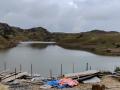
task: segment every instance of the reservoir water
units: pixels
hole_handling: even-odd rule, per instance
[[[74,71],[77,72],[83,71],[86,70],[86,63],[88,63],[90,68],[90,65],[92,69],[99,70],[107,70],[112,71],[114,70],[116,66],[120,66],[120,57],[104,56],[96,55],[89,52],[78,50],[73,50],[65,49],[59,46],[55,45],[48,45],[41,43],[42,44],[38,43],[38,44],[36,43],[35,45],[30,43],[22,43],[15,47],[8,50],[1,50],[0,53],[0,69],[1,71],[4,70],[4,63],[6,63],[6,68],[12,70],[14,70],[16,66],[18,72],[19,70],[20,63],[22,66],[22,70],[25,71],[30,72],[30,67],[32,63],[33,67],[33,71],[34,73],[38,73],[44,76],[50,75],[49,74],[49,70],[52,70],[52,73],[55,75],[61,74],[60,73],[61,70],[60,67],[62,63],[63,69],[63,73],[69,73],[73,72],[73,63],[74,65]]]

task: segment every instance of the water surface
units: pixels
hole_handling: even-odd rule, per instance
[[[22,66],[22,70],[25,71],[30,72],[30,65],[33,64],[33,72],[35,73],[39,73],[44,76],[50,75],[49,74],[49,70],[51,69],[54,75],[56,75],[60,74],[60,69],[61,63],[63,66],[63,73],[69,73],[73,72],[73,65],[73,63],[75,67],[74,68],[75,69],[74,71],[77,72],[86,70],[86,65],[87,61],[89,64],[89,68],[91,65],[92,69],[103,70],[108,70],[113,71],[116,66],[120,66],[120,57],[105,56],[101,56],[90,53],[85,51],[75,50],[71,50],[65,49],[56,45],[52,45],[40,44],[31,45],[26,43],[21,43],[23,44],[19,44],[18,46],[8,50],[0,51],[0,70],[2,70],[4,69],[4,65],[5,61],[7,64],[7,68],[14,70],[15,66],[16,67],[18,72],[19,70],[20,63]]]

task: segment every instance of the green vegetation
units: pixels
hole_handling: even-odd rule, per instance
[[[63,47],[65,48],[72,49],[77,49],[84,50],[92,52],[96,54],[105,55],[119,56],[120,54],[120,33],[116,32],[108,32],[96,30],[88,32],[87,32],[76,34],[74,34],[70,36],[65,35],[65,37],[60,39],[59,38],[58,44]]]

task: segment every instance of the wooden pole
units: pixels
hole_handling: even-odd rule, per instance
[[[74,72],[74,63],[73,65],[73,74]]]
[[[62,65],[61,63],[61,78],[63,76]]]
[[[50,77],[52,80],[52,70],[50,68],[49,73],[50,73]]]
[[[20,63],[20,73],[22,70],[22,65]]]
[[[91,65],[90,67],[90,71],[92,69]]]
[[[16,72],[17,74],[16,70],[16,66],[15,69],[15,80],[16,78]]]
[[[88,71],[88,63],[86,63],[86,71]]]
[[[31,78],[33,75],[33,67],[31,63]]]
[[[4,71],[6,71],[6,62],[4,62]]]

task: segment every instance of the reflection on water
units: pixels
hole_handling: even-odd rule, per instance
[[[34,42],[30,41],[32,42],[19,42],[21,43],[17,46],[21,46],[24,47],[22,46],[27,47],[25,46],[38,49],[44,49],[51,45],[56,45],[56,43],[54,42],[42,42],[36,41],[38,42]]]
[[[33,47],[31,48],[42,49],[46,48],[50,45],[46,44],[30,44],[29,46]]]

